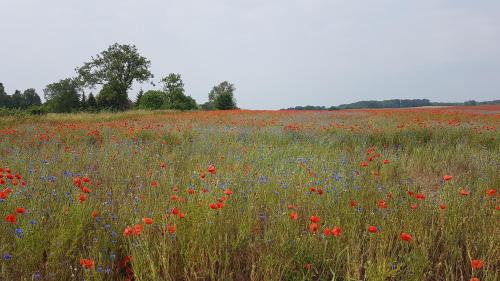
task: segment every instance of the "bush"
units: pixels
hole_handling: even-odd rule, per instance
[[[41,105],[37,106],[33,106],[27,109],[27,112],[31,115],[46,115],[48,113],[48,109],[47,106]]]
[[[150,90],[143,94],[140,100],[139,104],[139,108],[144,109],[159,109],[163,107],[166,99],[166,95],[163,91]]]

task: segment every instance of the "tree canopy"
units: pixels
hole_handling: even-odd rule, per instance
[[[80,105],[80,85],[78,80],[70,78],[67,78],[51,84],[47,85],[44,91],[44,96],[47,102],[48,107],[51,111],[56,112],[71,112],[79,109]]]
[[[224,81],[218,85],[213,87],[209,94],[209,100],[206,106],[221,110],[237,109],[236,102],[234,97],[234,93],[235,89],[234,85],[228,82],[229,81]]]
[[[166,100],[163,108],[173,109],[184,110],[196,109],[197,107],[196,102],[191,97],[184,94],[184,84],[180,74],[172,73],[165,77],[160,81],[164,84],[163,89],[166,94]]]
[[[94,88],[98,85],[104,86],[97,97],[97,104],[103,107],[122,110],[128,108],[128,98],[127,93],[134,82],[144,82],[154,77],[149,69],[151,64],[149,60],[140,55],[135,45],[124,45],[115,43],[106,50],[97,55],[76,70],[83,86]]]

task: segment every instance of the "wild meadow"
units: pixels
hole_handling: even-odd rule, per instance
[[[349,280],[473,280],[494,281],[500,279],[500,203],[497,199],[500,182],[500,106],[495,106],[379,110],[303,111],[207,111],[203,112],[135,111],[111,114],[49,114],[44,116],[0,119],[0,280]]]

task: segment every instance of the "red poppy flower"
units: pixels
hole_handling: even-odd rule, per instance
[[[461,190],[460,191],[460,195],[464,196],[468,196],[470,193],[470,191],[463,189]]]
[[[196,192],[193,188],[189,188],[187,192],[188,192],[188,194],[192,195],[196,193]]]
[[[444,175],[443,178],[443,180],[448,181],[454,178],[452,177],[454,176],[448,175]]]
[[[128,237],[133,235],[134,233],[134,229],[131,227],[128,226],[124,229],[123,236]]]
[[[418,205],[417,204],[413,204],[410,206],[412,210],[414,210],[418,208]]]
[[[352,207],[356,207],[358,204],[356,201],[352,200],[351,199],[350,206]]]
[[[143,218],[144,225],[145,224],[153,224],[153,219],[148,217],[147,218]]]
[[[390,162],[390,160],[386,159],[384,161],[383,159],[383,164],[389,164]]]
[[[160,166],[161,168],[165,168],[167,165],[167,164],[163,162],[159,164],[161,165]]]
[[[156,181],[152,181],[151,184],[152,187],[157,187],[158,186],[158,182]]]
[[[414,194],[414,192],[410,191],[407,192],[408,196],[412,197]]]
[[[290,218],[293,220],[297,220],[298,218],[298,213],[294,212],[293,211],[290,215]]]
[[[79,199],[79,200],[82,204],[86,199],[86,196],[84,194],[80,194]]]
[[[25,213],[25,209],[21,207],[22,208],[17,208],[16,207],[15,212],[19,214],[24,214]]]
[[[84,186],[82,186],[81,189],[82,192],[86,193],[90,193],[91,191],[88,187]]]
[[[313,223],[309,224],[308,228],[310,232],[315,233],[317,232],[319,227],[317,223]]]
[[[233,191],[229,189],[225,189],[224,192],[224,194],[229,195],[233,194]]]
[[[446,204],[442,203],[439,205],[439,207],[441,210],[445,210],[447,208]]]
[[[79,187],[81,186],[82,182],[81,178],[79,177],[75,177],[73,180],[74,185],[78,186]]]
[[[471,267],[474,269],[481,269],[484,265],[484,261],[483,261],[479,259],[473,259],[475,260],[471,260]]]
[[[218,204],[214,203],[210,203],[209,206],[210,208],[216,210],[214,209],[218,209]]]
[[[421,193],[417,193],[419,194],[416,194],[416,199],[421,200],[425,199],[425,195]]]
[[[181,212],[180,211],[178,208],[174,207],[173,207],[171,211],[173,215],[177,215]]]
[[[10,214],[6,216],[5,220],[10,223],[16,223],[16,216],[14,214]]]
[[[480,279],[476,277],[474,277],[469,280],[471,281],[480,281]]]
[[[176,226],[172,224],[168,224],[166,230],[167,228],[168,233],[173,234],[176,232]]]
[[[496,194],[496,190],[494,189],[488,189],[486,192],[487,196],[491,197],[495,195]]]
[[[87,269],[93,268],[94,266],[94,261],[90,259],[82,259],[84,258],[80,259],[80,265]]]
[[[94,217],[94,219],[98,216],[98,212],[96,211],[92,211],[91,215],[93,219]]]
[[[323,231],[324,236],[330,236],[332,234],[330,229],[329,228],[325,228]]]
[[[361,162],[360,165],[362,167],[366,167],[370,164],[367,162]]]
[[[214,165],[209,165],[208,168],[208,172],[212,174],[213,175],[217,174],[216,173],[216,169]]]
[[[405,241],[408,242],[410,242],[412,240],[412,236],[410,234],[403,232],[400,234],[400,238]]]
[[[319,223],[320,221],[320,217],[316,216],[311,216],[310,219],[311,222],[314,223]]]
[[[335,226],[331,231],[332,235],[335,235],[333,236],[338,237],[341,233],[341,228],[337,226]]]
[[[140,235],[142,232],[143,226],[140,224],[136,224],[134,227],[133,231],[134,235]]]
[[[295,209],[295,206],[291,204],[288,204],[287,208],[290,209]]]
[[[82,178],[82,181],[86,183],[90,182],[90,178],[85,176],[85,177]]]
[[[387,208],[387,205],[385,201],[384,200],[380,200],[378,203],[379,208],[383,208],[383,209]]]
[[[369,226],[368,229],[368,231],[372,233],[376,233],[378,230],[376,226]]]

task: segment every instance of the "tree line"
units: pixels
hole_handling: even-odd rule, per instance
[[[313,106],[309,105],[305,106],[296,106],[281,110],[330,110],[351,109],[374,108],[407,108],[412,107],[435,106],[473,106],[477,105],[500,104],[500,100],[478,102],[474,100],[471,100],[463,102],[447,102],[449,103],[441,102],[432,102],[427,99],[392,99],[388,100],[378,101],[373,100],[367,101],[360,101],[352,103],[347,104],[343,104],[336,106],[327,107],[323,106]]]
[[[45,101],[42,105],[41,97],[31,88],[21,92],[17,90],[11,95],[7,94],[2,83],[0,83],[0,108],[15,109],[29,109],[36,113],[45,112],[71,112],[109,110],[118,111],[136,108],[145,109],[164,109],[187,110],[199,109],[210,110],[220,110],[237,109],[234,93],[235,89],[234,85],[226,81],[214,86],[208,95],[208,102],[199,106],[192,97],[185,94],[184,85],[180,73],[171,73],[160,80],[161,87],[153,90],[139,92],[135,101],[131,101],[128,97],[128,93],[134,82],[141,83],[151,81],[154,77],[150,70],[151,63],[148,59],[141,55],[135,45],[124,45],[115,43],[79,67],[75,68],[76,75],[47,85],[43,91]],[[92,91],[98,88],[100,89],[96,96],[91,92],[86,96],[86,91]]]

